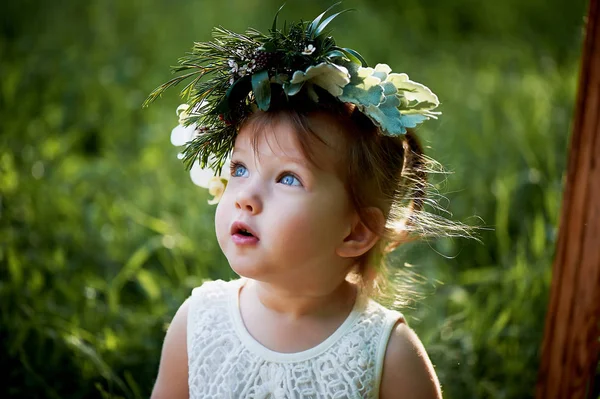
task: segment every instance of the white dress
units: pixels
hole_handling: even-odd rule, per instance
[[[397,321],[403,317],[401,313],[387,309],[366,296],[358,296],[351,313],[338,329],[324,341],[313,348],[298,353],[279,353],[266,348],[253,338],[244,326],[239,309],[239,291],[244,279],[225,282],[220,280],[205,283],[192,291],[188,313],[187,330],[187,346],[189,373],[188,381],[190,398],[199,399],[251,398],[256,399],[363,398],[378,398],[384,356],[390,334]]]

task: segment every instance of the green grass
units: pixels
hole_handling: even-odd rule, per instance
[[[214,239],[213,208],[206,205],[207,193],[191,184],[168,138],[179,102],[174,91],[149,109],[140,109],[145,96],[168,77],[168,67],[197,40],[208,40],[211,26],[219,24],[238,31],[249,26],[267,28],[280,3],[272,1],[190,2],[93,0],[86,2],[64,0],[50,3],[28,1],[0,6],[0,311],[1,361],[9,382],[1,396],[65,398],[94,397],[147,397],[155,379],[165,326],[191,289],[206,279],[233,277]],[[521,398],[533,396],[550,281],[577,78],[584,2],[535,1],[473,2],[355,1],[342,5],[359,9],[335,22],[337,42],[359,50],[369,61],[384,62],[432,88],[441,97],[443,117],[419,129],[431,155],[453,172],[438,183],[443,199],[455,219],[489,227],[481,232],[481,242],[458,240],[414,244],[400,249],[394,258],[397,268],[407,262],[423,283],[414,287],[426,296],[401,309],[426,345],[448,398]],[[310,19],[330,3],[312,1],[288,3],[281,17]]]

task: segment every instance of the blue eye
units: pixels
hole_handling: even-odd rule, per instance
[[[231,176],[234,177],[247,177],[248,173],[248,171],[246,167],[240,164],[233,164],[232,162],[231,169]]]
[[[294,186],[302,186],[301,182],[294,175],[290,174],[284,174],[279,180],[279,182],[285,185]]]

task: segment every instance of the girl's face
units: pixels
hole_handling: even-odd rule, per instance
[[[318,168],[305,157],[292,126],[288,121],[282,120],[274,123],[263,132],[256,132],[260,135],[255,149],[252,145],[254,130],[252,126],[242,127],[235,142],[231,165],[231,178],[216,210],[216,231],[219,244],[234,271],[239,275],[265,282],[282,284],[299,289],[322,289],[324,284],[339,283],[346,276],[350,260],[337,255],[336,250],[348,235],[356,217],[341,179],[336,172],[335,164],[343,151],[340,141],[343,136],[334,130],[326,115],[316,115],[314,119],[319,135],[328,145],[315,141],[311,146],[313,158]]]

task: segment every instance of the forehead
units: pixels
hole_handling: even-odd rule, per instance
[[[262,113],[242,126],[235,142],[234,153],[239,152],[253,151],[256,156],[272,156],[291,159],[307,163],[319,169],[335,169],[342,159],[345,148],[345,143],[342,130],[334,118],[324,113],[316,113],[304,118],[282,113],[282,114],[269,115]]]

